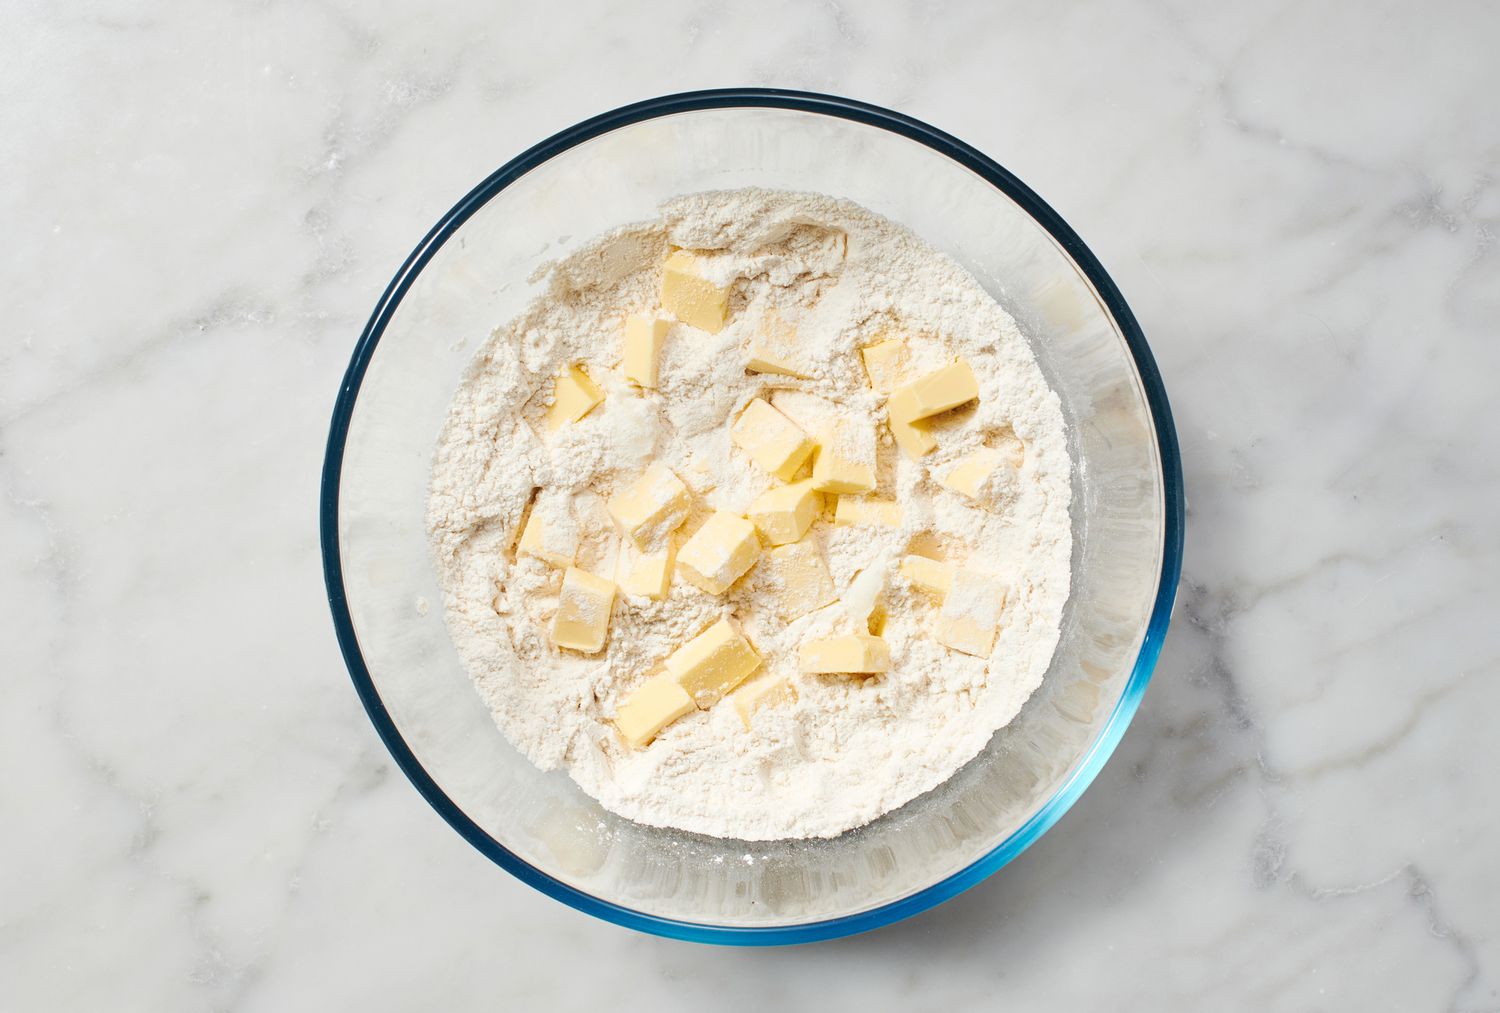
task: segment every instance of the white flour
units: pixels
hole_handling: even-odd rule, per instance
[[[831,836],[866,823],[940,784],[981,750],[1038,686],[1052,658],[1070,582],[1070,468],[1060,407],[1014,322],[965,271],[903,228],[849,202],[816,195],[750,190],[682,197],[664,206],[662,220],[618,229],[551,267],[545,292],[516,319],[497,330],[461,382],[437,448],[428,517],[449,624],[456,646],[503,733],[540,768],[566,767],[578,784],[610,810],[642,823],[749,840]],[[751,398],[762,394],[799,424],[824,415],[856,419],[877,428],[879,493],[902,501],[901,528],[815,526],[808,534],[824,550],[841,602],[785,625],[777,618],[756,569],[718,598],[677,579],[665,602],[618,594],[605,651],[592,657],[558,650],[547,637],[561,572],[511,550],[525,509],[539,487],[537,508],[582,536],[577,566],[612,577],[620,541],[603,501],[655,460],[673,468],[698,500],[687,533],[713,508],[739,512],[774,482],[729,440],[729,423]],[[721,615],[734,615],[770,670],[792,678],[798,700],[760,709],[749,732],[727,702],[672,723],[644,750],[627,750],[609,722],[620,702],[659,668],[662,659]],[[980,381],[979,407],[950,413],[935,428],[940,447],[916,464],[903,458],[880,423],[882,398],[869,389],[857,350],[887,334],[905,337],[919,372],[965,357]],[[628,313],[657,313],[660,267],[670,245],[711,251],[715,279],[734,283],[728,326],[715,336],[675,323],[662,350],[660,390],[642,394],[620,379],[621,333]],[[900,560],[915,547],[997,574],[1009,587],[994,653],[984,660],[949,651],[930,635],[938,604],[898,574]],[[877,602],[886,612],[891,671],[876,678],[796,674],[797,644],[811,636],[860,631]],[[745,372],[745,346],[768,310],[794,324],[814,375],[807,381]],[[998,471],[988,510],[938,485],[933,479],[982,442],[1013,447],[1025,448],[1019,471]],[[588,416],[543,439],[541,421],[559,367],[579,361],[607,396]]]

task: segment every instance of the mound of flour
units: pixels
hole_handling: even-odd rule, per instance
[[[686,196],[666,203],[658,220],[616,229],[548,268],[542,293],[515,319],[495,331],[461,381],[435,454],[428,520],[452,640],[501,730],[539,768],[562,767],[605,808],[642,823],[747,840],[833,836],[874,819],[940,784],[981,750],[1039,685],[1055,649],[1070,578],[1070,468],[1061,410],[1014,321],[965,271],[904,228],[849,202],[820,195],[746,190]],[[842,601],[790,623],[780,622],[754,569],[723,597],[709,596],[679,579],[664,602],[618,594],[605,651],[592,657],[557,649],[546,636],[560,584],[560,572],[513,549],[528,504],[582,535],[577,566],[609,577],[621,549],[604,500],[655,460],[670,467],[692,488],[701,515],[718,508],[741,513],[772,481],[729,442],[729,421],[755,396],[765,396],[791,415],[831,411],[880,428],[879,492],[902,502],[901,528],[813,526]],[[762,708],[748,732],[731,705],[719,705],[671,724],[645,750],[626,749],[609,722],[617,707],[673,650],[722,615],[733,615],[772,671],[789,674],[799,695],[794,703]],[[979,406],[953,413],[936,428],[939,448],[918,463],[903,458],[881,426],[881,400],[867,385],[858,349],[891,334],[905,338],[916,370],[933,369],[961,355],[978,375]],[[661,262],[672,246],[705,251],[716,281],[733,284],[728,325],[716,335],[674,323],[662,351],[660,389],[642,393],[620,380],[621,334],[629,313],[657,313]],[[988,660],[949,651],[929,635],[938,604],[899,575],[899,560],[914,549],[994,572],[1009,585],[999,638]],[[885,612],[891,671],[874,679],[796,674],[796,645],[809,637],[860,631],[875,600]],[[794,322],[813,375],[807,380],[747,373],[745,347],[767,313]],[[982,443],[1020,445],[1020,469],[1002,472],[987,508],[941,487],[934,478]],[[607,395],[587,417],[544,438],[541,423],[558,369],[579,362]]]

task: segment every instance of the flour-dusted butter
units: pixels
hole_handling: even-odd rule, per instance
[[[551,631],[551,638],[557,646],[588,653],[596,653],[602,649],[606,637],[616,588],[612,582],[571,566],[565,572],[558,604]]]
[[[669,321],[640,315],[631,315],[625,325],[622,371],[626,379],[643,388],[654,388],[658,386],[660,353],[670,327]]]
[[[811,540],[777,546],[767,553],[759,571],[760,586],[770,592],[776,614],[784,622],[790,622],[835,601],[837,597],[827,565],[817,546]]]
[[[841,495],[838,499],[835,509],[834,524],[846,526],[877,526],[893,528],[900,527],[902,520],[902,509],[895,500],[868,496],[857,496]]]
[[[742,682],[761,665],[761,658],[735,625],[728,618],[721,618],[666,658],[665,668],[701,709],[707,709]]]
[[[661,289],[661,301],[664,308],[678,319],[692,326],[711,333],[718,333],[724,326],[728,303],[729,289],[715,284],[702,275],[701,259],[690,251],[678,249],[668,256],[664,264]]]
[[[750,401],[731,428],[731,439],[763,469],[784,481],[789,481],[816,448],[815,442],[797,425],[761,397]]]
[[[900,564],[900,571],[913,585],[930,594],[943,596],[948,593],[953,581],[954,568],[951,564],[919,555],[907,555]]]
[[[648,744],[669,724],[695,710],[695,705],[691,697],[670,673],[661,673],[648,680],[627,698],[618,708],[614,722],[621,736],[631,748],[641,748]]]
[[[957,461],[939,480],[940,484],[970,499],[982,500],[985,484],[993,473],[1011,458],[1001,450],[989,447],[981,447]]]
[[[517,552],[541,560],[556,568],[567,568],[574,563],[580,543],[578,527],[569,507],[567,494],[548,489],[539,493],[517,544]]]
[[[667,536],[685,521],[691,509],[691,493],[671,470],[660,464],[652,464],[636,481],[610,498],[607,503],[608,511],[626,535],[644,551],[659,551]]]
[[[604,399],[604,394],[577,363],[563,369],[555,378],[553,402],[546,414],[546,426],[549,431],[555,431],[582,418]]]
[[[873,427],[864,421],[846,416],[838,416],[820,436],[820,442],[814,462],[812,477],[815,487],[818,491],[846,494],[870,492],[875,489],[876,440]]]
[[[979,394],[977,380],[972,369],[965,360],[960,359],[903,386],[910,394],[914,420],[919,420],[949,411],[977,398]]]
[[[954,572],[952,581],[936,620],[935,636],[938,641],[955,650],[978,657],[988,657],[993,650],[1005,596],[1004,585],[995,577],[961,566]]]
[[[909,361],[907,345],[899,339],[886,339],[860,350],[870,387],[878,393],[889,394],[906,379]]]
[[[752,372],[787,376],[805,379],[811,375],[810,369],[799,353],[799,344],[796,329],[786,323],[776,313],[768,313],[763,319],[749,345],[748,352],[747,369]]]
[[[656,600],[663,600],[668,596],[675,559],[675,547],[669,538],[664,549],[647,553],[628,543],[622,547],[617,564],[617,582],[621,590],[629,594],[647,597]]]
[[[754,712],[760,708],[794,702],[796,698],[795,689],[785,677],[766,673],[744,684],[731,695],[736,710],[745,729],[751,731]]]
[[[707,520],[678,551],[677,567],[685,579],[702,590],[715,595],[721,595],[755,564],[762,552],[754,525],[742,516],[719,510]]]
[[[800,541],[823,508],[823,497],[814,487],[814,482],[811,478],[768,490],[751,503],[748,517],[772,546]]]
[[[865,674],[883,673],[889,669],[890,661],[888,645],[882,637],[862,634],[852,634],[807,640],[800,646],[799,653],[800,670],[805,673],[832,674],[838,673]]]
[[[913,392],[908,387],[896,389],[886,401],[887,423],[893,437],[905,456],[916,461],[937,447],[937,440],[928,429],[927,424],[916,416],[917,409]]]

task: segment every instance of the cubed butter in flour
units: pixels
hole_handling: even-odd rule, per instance
[[[937,440],[930,432],[926,423],[915,417],[916,407],[913,393],[908,387],[895,390],[887,400],[887,422],[893,437],[904,454],[911,460],[917,460],[937,447]]]
[[[900,388],[911,392],[912,420],[918,420],[946,412],[977,398],[979,394],[977,380],[973,371],[966,361],[959,359]]]
[[[666,547],[657,551],[643,552],[631,544],[624,545],[618,559],[617,579],[620,589],[630,594],[662,600],[668,596],[675,557],[675,547],[668,538]]]
[[[559,599],[558,609],[552,625],[551,638],[556,645],[585,653],[597,653],[603,646],[606,637],[616,588],[613,583],[575,567],[569,567],[565,573]]]
[[[790,622],[835,601],[837,597],[828,568],[817,546],[811,540],[777,546],[768,552],[759,572],[760,586],[770,594],[775,612],[783,622]]]
[[[988,657],[993,649],[1005,596],[1004,584],[992,576],[961,566],[954,572],[951,584],[937,617],[934,633],[937,640],[952,649],[978,657]]]
[[[970,499],[979,499],[984,486],[989,477],[1005,461],[1005,456],[1000,450],[987,447],[981,447],[957,461],[938,481],[942,485]]]
[[[846,526],[877,526],[895,528],[900,526],[902,519],[902,510],[895,500],[875,497],[841,495],[838,499],[835,509],[834,524]]]
[[[873,428],[864,421],[843,415],[834,419],[825,432],[820,434],[821,440],[814,463],[812,476],[814,487],[820,491],[842,494],[855,494],[873,491],[876,485],[875,462],[875,433]]]
[[[640,748],[650,743],[663,728],[694,710],[695,706],[691,697],[670,673],[664,672],[651,678],[633,692],[618,708],[614,722],[622,737],[631,748]]]
[[[814,487],[813,480],[809,478],[789,485],[774,487],[753,500],[747,515],[770,544],[779,545],[800,541],[823,508],[822,495]]]
[[[716,334],[723,328],[728,305],[729,289],[715,284],[703,275],[701,258],[686,250],[676,250],[668,256],[664,264],[661,291],[661,301],[664,308],[678,319],[692,326]]]
[[[734,443],[747,453],[761,468],[784,481],[789,481],[817,446],[805,432],[768,402],[760,398],[754,398],[731,426],[731,437]]]
[[[766,673],[743,685],[731,695],[734,706],[746,730],[752,730],[753,713],[760,708],[790,703],[796,700],[796,691],[785,677]]]
[[[691,506],[691,493],[671,470],[660,464],[651,464],[639,479],[610,498],[607,504],[609,512],[627,536],[639,547],[646,551],[657,551],[662,547],[666,537],[686,520]]]
[[[799,344],[796,330],[774,313],[768,313],[762,320],[749,346],[746,368],[752,372],[780,375],[806,379],[811,371],[799,353]]]
[[[570,511],[564,494],[545,489],[538,497],[528,518],[517,545],[518,552],[541,560],[557,568],[567,568],[574,563],[580,543],[579,531]]]
[[[700,708],[707,709],[742,682],[761,665],[761,658],[735,625],[728,618],[722,618],[668,656],[664,664],[667,671],[690,696]]]
[[[680,549],[677,556],[677,567],[685,579],[702,590],[715,595],[722,594],[757,562],[762,550],[754,525],[743,517],[723,510],[714,513]]]
[[[578,364],[572,364],[561,371],[555,379],[553,402],[546,414],[546,427],[551,431],[555,431],[582,418],[605,398],[603,393]]]
[[[900,564],[900,571],[914,586],[927,593],[939,596],[945,596],[953,583],[954,568],[951,564],[919,555],[907,555]]]
[[[889,650],[884,638],[863,634],[852,634],[807,640],[799,646],[799,669],[805,673],[832,674],[836,673],[875,674],[888,671],[890,662]]]
[[[639,315],[631,315],[625,325],[622,371],[626,379],[643,388],[654,388],[658,386],[660,353],[670,326],[667,320]]]
[[[861,349],[861,355],[871,388],[878,393],[889,394],[906,379],[909,356],[906,344],[898,339],[886,339]]]

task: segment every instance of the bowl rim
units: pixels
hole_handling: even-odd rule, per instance
[[[1100,772],[1130,723],[1152,675],[1167,630],[1181,569],[1184,534],[1184,488],[1176,432],[1160,373],[1140,327],[1114,282],[1076,232],[1039,196],[1004,167],[961,140],[912,117],[868,103],[826,94],[767,88],[728,88],[677,93],[633,103],[587,119],[538,143],[504,164],[470,191],[429,230],[386,287],[357,342],[334,405],[322,472],[319,527],[326,592],[339,645],[358,695],[374,727],[398,766],[437,813],[475,848],[524,883],[580,911],[632,929],[680,940],[735,945],[781,945],[831,939],[863,932],[913,916],[968,890],[1006,865],[1055,824]],[[361,652],[346,598],[338,534],[339,493],[346,438],[362,380],[384,331],[407,291],[430,259],[472,214],[513,182],[555,156],[601,134],[650,119],[687,112],[730,108],[766,108],[816,113],[884,129],[917,142],[973,171],[1022,207],[1059,244],[1088,279],[1126,340],[1152,416],[1164,493],[1164,538],[1159,582],[1147,629],[1129,679],[1110,717],[1068,778],[1028,821],[967,867],[910,895],[869,910],[820,921],[778,926],[722,926],[656,916],[599,898],[548,875],[504,847],[462,811],[427,772],[400,733],[380,697]]]

